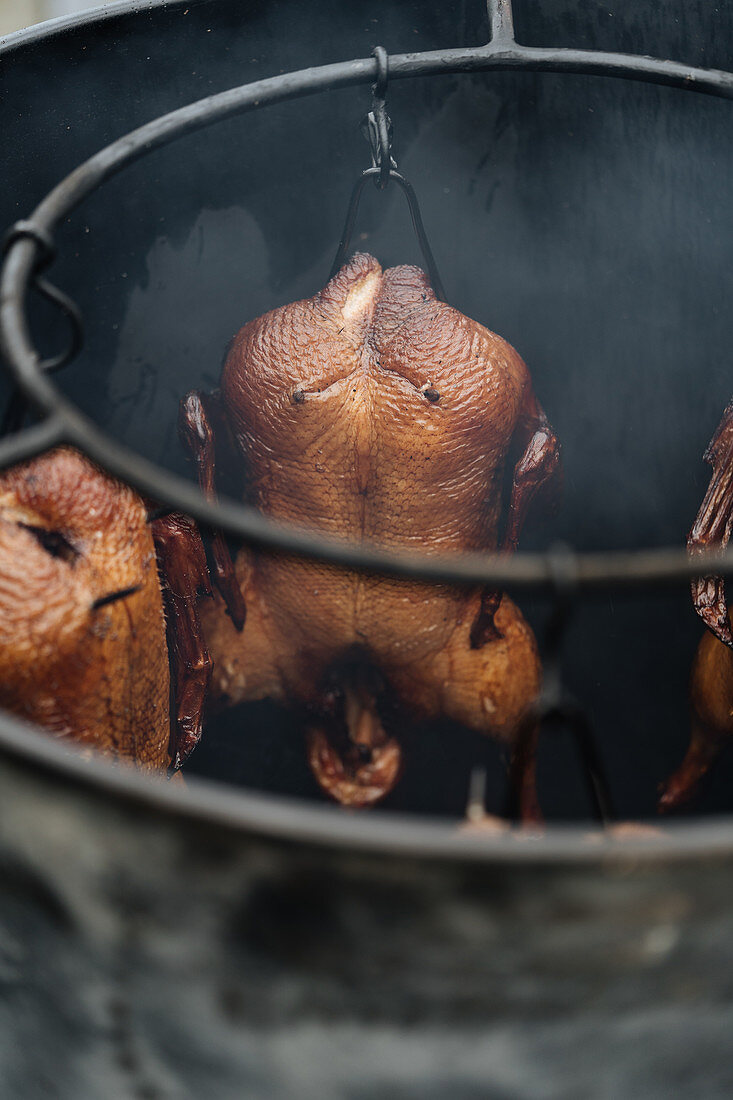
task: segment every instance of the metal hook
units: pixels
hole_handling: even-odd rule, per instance
[[[372,88],[372,108],[362,124],[362,129],[370,144],[372,155],[372,167],[379,167],[379,177],[373,181],[379,190],[384,190],[390,181],[390,169],[398,167],[391,152],[393,130],[391,121],[387,115],[385,102],[389,73],[389,60],[385,48],[377,45],[372,52],[377,62],[377,78]]]
[[[377,62],[377,78],[372,88],[373,97],[384,102],[386,95],[389,72],[388,71],[389,61],[387,52],[383,46],[375,46],[372,53]]]
[[[542,729],[568,729],[575,743],[594,817],[605,826],[615,819],[616,815],[604,768],[594,737],[590,721],[585,711],[573,696],[563,690],[555,700],[542,693],[536,704],[528,711],[520,727],[514,746],[505,803],[504,816],[511,820],[516,820],[519,814],[520,782],[526,766],[527,757],[536,751],[535,741]]]
[[[56,254],[55,244],[49,232],[30,221],[18,221],[10,229],[3,240],[2,255],[6,255],[16,241],[23,239],[30,240],[37,250],[34,259],[32,284],[40,294],[54,305],[58,306],[70,321],[71,335],[66,349],[57,355],[43,360],[38,364],[40,370],[46,373],[53,373],[63,368],[77,355],[83,343],[83,321],[80,311],[71,298],[39,274],[54,261]],[[11,394],[0,424],[0,436],[10,435],[21,429],[28,410],[28,400],[16,387]]]
[[[605,826],[610,823],[617,817],[604,768],[593,733],[591,723],[585,710],[570,694],[563,694],[558,706],[545,716],[545,721],[568,728],[575,742],[583,771],[590,800],[597,820]]]
[[[362,119],[361,130],[363,135],[370,145],[372,167],[379,170],[379,175],[373,179],[378,190],[384,190],[389,182],[391,169],[397,169],[397,164],[391,152],[393,129],[391,120],[382,106],[371,111]]]
[[[39,365],[40,369],[48,373],[53,373],[68,364],[80,350],[83,342],[83,323],[80,311],[74,302],[63,292],[46,279],[40,277],[40,272],[50,265],[56,255],[55,243],[48,232],[30,221],[18,221],[10,228],[3,241],[2,255],[6,255],[16,241],[23,239],[30,240],[36,247],[36,254],[34,259],[33,284],[42,296],[61,309],[71,323],[71,337],[66,350],[56,356],[45,359]]]
[[[430,281],[437,298],[445,302],[445,293],[427,237],[422,219],[416,194],[411,185],[397,169],[397,165],[391,153],[392,135],[392,123],[385,111],[385,101],[388,79],[388,56],[384,47],[378,46],[372,51],[377,63],[377,77],[372,89],[372,108],[362,122],[362,132],[369,142],[371,153],[371,167],[364,171],[352,189],[344,227],[329,278],[333,278],[344,264],[349,248],[362,193],[367,180],[372,179],[379,190],[384,190],[390,181],[394,181],[402,190],[407,200],[413,226],[425,263]]]

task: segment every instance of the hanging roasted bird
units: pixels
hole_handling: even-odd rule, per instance
[[[313,528],[333,537],[432,554],[515,549],[532,498],[558,479],[560,446],[535,396],[525,363],[507,342],[437,298],[420,268],[404,266],[383,270],[373,257],[358,253],[315,297],[281,307],[245,325],[233,339],[216,394],[191,393],[182,401],[181,431],[195,458],[203,492],[214,496],[217,470],[239,478],[240,498],[275,519]],[[218,706],[268,698],[299,710],[306,730],[308,759],[321,788],[348,807],[373,804],[393,789],[403,766],[402,730],[428,719],[447,718],[511,746],[540,688],[541,671],[535,638],[517,606],[501,592],[380,577],[284,554],[241,548],[233,562],[220,535],[212,546],[217,593],[199,609],[213,663],[212,694]],[[523,819],[537,818],[533,753],[528,753],[521,783]],[[509,504],[502,532],[502,489],[505,464],[515,457]]]
[[[692,583],[693,604],[708,629],[701,641],[693,664],[690,686],[691,708],[691,739],[689,749],[681,766],[664,785],[659,802],[660,811],[670,811],[687,802],[696,792],[701,781],[733,733],[733,635],[730,609],[726,597],[725,583],[721,576],[709,575],[695,579]],[[728,406],[704,456],[713,471],[708,489],[688,538],[688,550],[692,557],[709,550],[725,550],[728,546],[733,526],[733,400]]]
[[[691,725],[690,747],[680,767],[665,784],[659,800],[659,810],[664,811],[674,810],[691,799],[721,750],[733,733],[733,636],[730,608],[725,595],[725,584],[722,576],[700,576],[692,582],[692,602],[707,629],[702,639],[692,666],[690,683]],[[704,551],[725,550],[730,541],[733,524],[733,401],[730,402],[703,458],[712,466],[712,476],[697,517],[688,536],[688,549],[692,558]]]
[[[143,500],[74,450],[62,447],[0,475],[0,706],[55,736],[156,773],[178,767],[200,737],[202,709],[210,668],[198,622],[197,598],[210,587],[205,557],[197,528],[185,516],[165,515],[152,519]]]

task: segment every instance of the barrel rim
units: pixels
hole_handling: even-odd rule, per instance
[[[31,725],[0,710],[0,758],[78,790],[83,797],[97,798],[111,795],[120,803],[158,816],[175,825],[198,824],[251,840],[282,842],[339,853],[353,853],[434,863],[529,866],[534,865],[629,866],[649,867],[728,857],[733,853],[733,819],[721,817],[665,825],[659,836],[614,837],[589,824],[547,825],[541,833],[512,832],[486,835],[460,831],[455,819],[430,818],[404,813],[350,813],[334,805],[320,805],[296,798],[233,788],[226,784],[190,775],[184,788],[124,764],[109,761],[88,748],[57,740]]]
[[[60,36],[65,32],[96,24],[102,24],[127,15],[142,15],[149,11],[190,6],[196,0],[115,0],[103,6],[95,6],[76,13],[48,19],[0,36],[0,59],[20,49],[37,45],[41,42]]]

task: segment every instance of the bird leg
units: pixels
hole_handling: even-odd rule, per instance
[[[541,668],[534,635],[518,609],[508,596],[503,597],[496,614],[497,639],[479,649],[471,648],[469,636],[470,611],[480,603],[478,592],[471,595],[472,605],[448,637],[432,654],[390,670],[389,681],[398,705],[419,720],[446,719],[493,738],[511,750],[510,787],[513,792],[512,814],[528,825],[543,821],[536,796],[534,759],[537,739],[537,724],[533,711],[541,687]]]
[[[503,593],[498,590],[485,588],[481,593],[478,613],[471,627],[469,640],[471,649],[480,649],[489,642],[500,639],[502,636],[495,622],[495,616],[502,599]]]
[[[691,741],[686,755],[681,765],[662,786],[657,805],[658,812],[667,813],[678,810],[682,806],[690,801],[697,792],[701,782],[719,754],[724,742],[719,733],[703,725],[693,716]]]
[[[216,394],[205,395],[197,391],[192,391],[182,399],[179,415],[179,430],[182,440],[196,463],[199,485],[204,496],[211,501],[216,500],[215,478],[216,462],[216,438],[226,440],[229,431],[219,398]],[[231,554],[222,532],[215,529],[212,542],[213,571],[217,586],[222,595],[228,613],[237,629],[242,630],[246,616],[246,606],[242,592],[237,580]]]
[[[517,818],[523,825],[531,826],[544,824],[544,818],[538,800],[536,781],[536,760],[539,731],[538,724],[531,712],[525,717],[516,740],[513,745],[510,761],[508,783],[510,810],[506,816],[511,819]]]
[[[521,532],[532,503],[541,491],[546,491],[552,486],[558,486],[561,477],[560,446],[556,435],[530,387],[528,387],[521,406],[513,441],[515,448],[521,448],[521,454],[514,468],[511,495],[506,527],[500,549],[504,553],[513,553],[517,548]],[[502,593],[488,588],[482,593],[480,608],[470,632],[470,646],[476,650],[500,636],[495,621],[495,616],[502,598]]]
[[[526,394],[515,434],[515,440],[523,449],[514,469],[510,506],[502,546],[503,551],[511,553],[517,549],[520,535],[531,505],[541,491],[547,492],[551,487],[559,488],[561,475],[560,444],[542,408],[529,388]]]
[[[197,602],[201,595],[211,596],[212,592],[204,549],[197,527],[189,517],[173,513],[154,520],[150,526],[155,545],[164,606],[173,691],[174,711],[171,724],[171,766],[174,771],[180,768],[200,740],[202,728],[203,710],[211,676],[212,665],[199,618]]]
[[[692,557],[715,546],[725,551],[729,542],[733,525],[733,400],[728,406],[704,456],[705,460],[712,466],[713,472],[706,494],[687,540],[688,550]],[[733,648],[733,634],[729,620],[724,581],[720,576],[709,575],[692,580],[692,595],[695,608],[709,630],[724,644]]]
[[[720,751],[728,744],[733,736],[733,651],[718,640],[709,630],[702,636],[692,667],[690,682],[691,722],[691,739],[688,752],[681,766],[663,786],[658,808],[663,812],[676,809],[691,798]]]

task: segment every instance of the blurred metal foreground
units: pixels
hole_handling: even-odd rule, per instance
[[[733,834],[728,823],[673,830],[666,839],[624,842],[592,839],[582,830],[551,830],[545,839],[463,838],[447,825],[356,815],[259,796],[240,796],[194,781],[186,791],[80,757],[9,721],[3,721],[0,771],[0,1090],[7,1096],[306,1098],[674,1096],[683,1082],[693,1096],[728,1096],[733,1080],[729,1046],[733,973]]]

